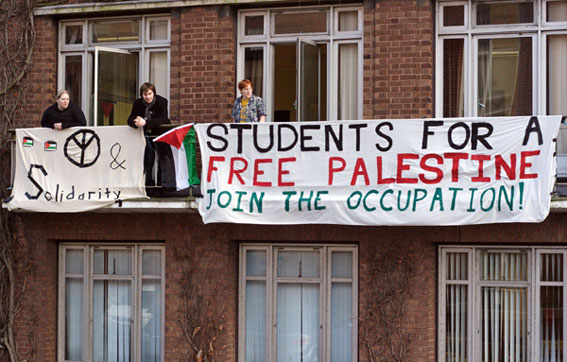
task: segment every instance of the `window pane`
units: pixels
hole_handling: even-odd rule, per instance
[[[309,33],[327,32],[327,11],[318,11],[316,12],[281,13],[275,13],[274,18],[275,23],[274,30],[275,34]]]
[[[456,362],[467,361],[467,357],[468,351],[467,347],[468,341],[467,335],[468,325],[467,315],[468,305],[468,287],[465,285],[447,285],[446,292],[445,334],[446,340],[446,357],[445,361],[450,362]]]
[[[319,251],[279,251],[277,259],[277,277],[299,278],[303,277],[307,278],[312,277],[319,277],[320,254]]]
[[[132,275],[132,259],[131,261],[132,254],[130,250],[96,250],[94,253],[94,274],[119,275]]]
[[[527,351],[527,288],[486,287],[481,288],[481,289],[481,327],[481,343],[480,350],[482,354],[482,361],[516,361],[521,362],[530,360]]]
[[[262,250],[248,250],[246,254],[246,276],[266,276],[266,252]]]
[[[277,328],[276,332],[277,336],[277,362],[292,361],[313,362],[320,361],[319,350],[319,342],[320,338],[319,331],[320,318],[319,313],[319,285],[309,284],[279,284],[277,290]]]
[[[352,325],[353,321],[352,308],[352,283],[333,283],[331,293],[331,355],[331,362],[347,362],[352,360]]]
[[[541,286],[540,303],[540,316],[541,320],[540,327],[540,361],[564,361],[563,350],[563,287]]]
[[[465,7],[461,5],[457,6],[445,6],[441,9],[443,9],[443,26],[464,26],[464,21]]]
[[[478,116],[507,116],[532,115],[532,38],[503,38],[501,39],[482,39],[478,41]]]
[[[144,250],[142,254],[142,275],[148,275],[161,276],[161,251],[157,250]]]
[[[443,42],[443,117],[464,117],[464,39],[445,39]]]
[[[157,93],[165,97],[168,93],[168,73],[167,52],[165,51],[161,52],[155,51],[150,53],[150,73],[149,78],[151,83],[155,85]]]
[[[468,280],[468,253],[448,253],[446,259],[447,263],[446,268],[446,280]]]
[[[339,12],[338,19],[339,17],[338,31],[358,31],[358,11],[343,11]]]
[[[65,266],[65,274],[83,274],[83,249],[66,249]]]
[[[263,281],[246,281],[246,333],[245,337],[246,349],[246,362],[259,362],[266,361],[266,338],[267,334],[266,327],[266,283]]]
[[[563,254],[541,254],[540,280],[543,281],[559,282],[563,281]]]
[[[146,362],[161,361],[161,282],[158,280],[143,280],[142,285],[142,305],[141,326],[142,330],[141,335],[141,361]]]
[[[245,19],[245,35],[263,35],[264,33],[264,16],[262,15],[258,15],[254,16],[246,16]]]
[[[513,24],[520,23],[533,23],[534,19],[533,12],[533,3],[529,2],[520,2],[516,3],[503,2],[499,3],[480,3],[476,4],[476,19],[477,25]]]
[[[567,35],[548,35],[547,41],[547,114],[554,115],[567,115],[567,102],[564,101],[567,99]],[[560,129],[557,142],[557,154],[567,154],[567,126],[562,123]]]
[[[167,40],[168,38],[168,21],[164,19],[159,19],[161,20],[150,20],[149,23],[149,29],[150,27],[149,35],[149,39],[152,40]]]
[[[485,251],[481,253],[481,280],[515,281],[526,281],[528,268],[527,259],[527,254],[522,252],[498,253],[490,253]]]
[[[332,266],[331,264],[332,271],[331,273],[333,278],[352,278],[352,252],[332,252]]]
[[[65,28],[65,44],[82,44],[83,42],[83,29],[82,25],[66,25]]]
[[[94,23],[92,25],[92,42],[95,43],[118,42],[135,42],[139,41],[139,36],[140,20],[132,20],[130,21],[118,21]]]
[[[129,281],[119,281],[95,280],[93,284],[93,360],[103,362],[109,361],[124,362],[131,360],[131,348],[132,330],[131,326],[132,314],[132,308],[131,285]]]
[[[82,360],[83,350],[82,335],[83,327],[83,278],[66,278],[65,285],[65,360],[77,361]]]
[[[547,1],[547,21],[550,22],[567,21],[567,1]]]
[[[339,100],[338,105],[338,120],[356,120],[358,117],[358,69],[358,44],[339,44],[339,64],[338,85],[339,83],[338,96]]]
[[[264,62],[263,47],[255,47],[253,48],[245,48],[244,53],[245,60],[244,61],[244,77],[252,82],[254,93],[255,94],[263,98],[263,68]]]

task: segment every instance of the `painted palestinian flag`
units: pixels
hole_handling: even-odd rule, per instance
[[[54,141],[46,141],[44,144],[44,150],[47,151],[56,151],[57,149],[57,143]]]
[[[32,137],[23,137],[23,146],[26,147],[33,147],[34,142]]]
[[[196,136],[193,127],[194,123],[177,127],[169,131],[154,139],[154,142],[163,142],[169,144],[171,148],[175,164],[176,180],[176,186],[177,190],[182,190],[192,185],[196,185],[200,184],[200,180],[197,174],[196,165],[196,155],[195,146]]]

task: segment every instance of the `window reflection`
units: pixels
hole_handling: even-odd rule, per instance
[[[515,3],[505,3],[480,3],[476,5],[476,16],[477,25],[515,24],[520,23],[534,23],[533,3],[529,2]]]

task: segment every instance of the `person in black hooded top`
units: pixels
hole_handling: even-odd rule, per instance
[[[140,86],[140,98],[136,99],[133,104],[132,109],[127,121],[128,125],[134,128],[143,127],[145,133],[149,133],[155,128],[163,124],[169,124],[167,99],[157,95],[155,86],[151,83],[145,82]],[[158,180],[165,189],[175,189],[175,174],[173,160],[170,147],[166,144],[161,142],[155,143],[148,139],[144,155],[144,168],[146,175],[146,185],[151,186],[155,185],[152,172],[155,156],[157,150],[159,159],[158,166]]]
[[[61,90],[57,92],[56,98],[56,102],[45,110],[42,117],[41,122],[41,127],[52,128],[58,130],[60,130],[76,126],[86,126],[86,119],[81,109],[77,106],[70,102],[69,93],[65,90]]]

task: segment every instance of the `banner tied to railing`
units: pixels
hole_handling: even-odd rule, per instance
[[[196,124],[202,159],[202,199],[198,204],[204,223],[225,222],[261,224],[426,225],[459,225],[510,222],[541,222],[548,216],[556,170],[555,145],[561,116],[423,119],[288,123],[224,124]]]
[[[137,130],[127,126],[114,126],[110,127],[89,127],[71,128],[59,131],[43,128],[16,129],[16,170],[11,197],[6,205],[10,210],[19,209],[42,212],[77,212],[95,209],[123,200],[134,198],[146,198],[144,183],[143,163],[145,140],[142,129]]]

